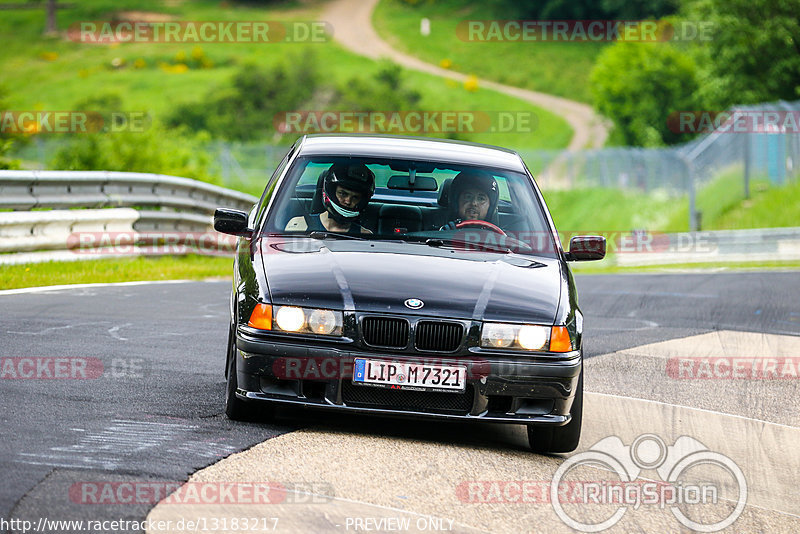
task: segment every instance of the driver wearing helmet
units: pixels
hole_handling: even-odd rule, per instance
[[[456,230],[456,225],[466,221],[474,220],[492,223],[496,222],[499,193],[497,182],[491,175],[478,171],[461,171],[452,181],[449,195],[450,201],[449,222],[441,227],[440,230]]]
[[[349,165],[336,163],[324,172],[321,177],[323,181],[321,195],[325,211],[321,213],[294,217],[287,223],[286,231],[328,231],[352,234],[373,233],[368,229],[362,226],[357,222],[361,214],[368,204],[374,192],[375,186],[375,177],[373,172],[363,164]]]

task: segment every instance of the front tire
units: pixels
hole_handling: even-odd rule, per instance
[[[246,402],[236,396],[236,392],[238,388],[237,367],[236,363],[237,357],[233,329],[229,330],[227,354],[227,374],[225,404],[225,414],[229,419],[237,421],[253,421],[257,419],[261,416],[268,415],[263,410],[257,411],[253,403]]]
[[[570,422],[563,426],[541,425],[529,425],[527,429],[530,448],[533,452],[542,453],[561,453],[572,452],[577,448],[580,438],[582,423],[583,391],[583,367],[581,372],[572,406],[570,410],[571,418]]]

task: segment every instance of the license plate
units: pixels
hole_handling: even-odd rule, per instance
[[[466,367],[462,366],[435,365],[407,362],[364,359],[356,358],[354,364],[353,383],[378,386],[395,389],[464,391],[466,386]]]

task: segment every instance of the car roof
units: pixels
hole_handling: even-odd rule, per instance
[[[520,172],[525,172],[525,167],[516,151],[493,146],[461,141],[403,136],[360,134],[343,134],[331,135],[315,134],[304,136],[300,141],[299,154],[303,156],[333,156],[342,155],[360,157],[379,157],[460,164],[498,168]]]

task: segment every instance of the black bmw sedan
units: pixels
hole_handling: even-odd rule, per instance
[[[268,182],[260,200],[249,213],[218,208],[214,221],[215,230],[237,236],[226,369],[226,414],[233,419],[267,418],[277,404],[291,404],[368,414],[526,424],[533,451],[568,452],[577,448],[581,429],[583,394],[582,335],[583,321],[568,261],[603,259],[606,250],[603,237],[574,237],[564,252],[537,184],[517,153],[509,150],[470,143],[403,137],[351,135],[302,136],[289,151]]]

